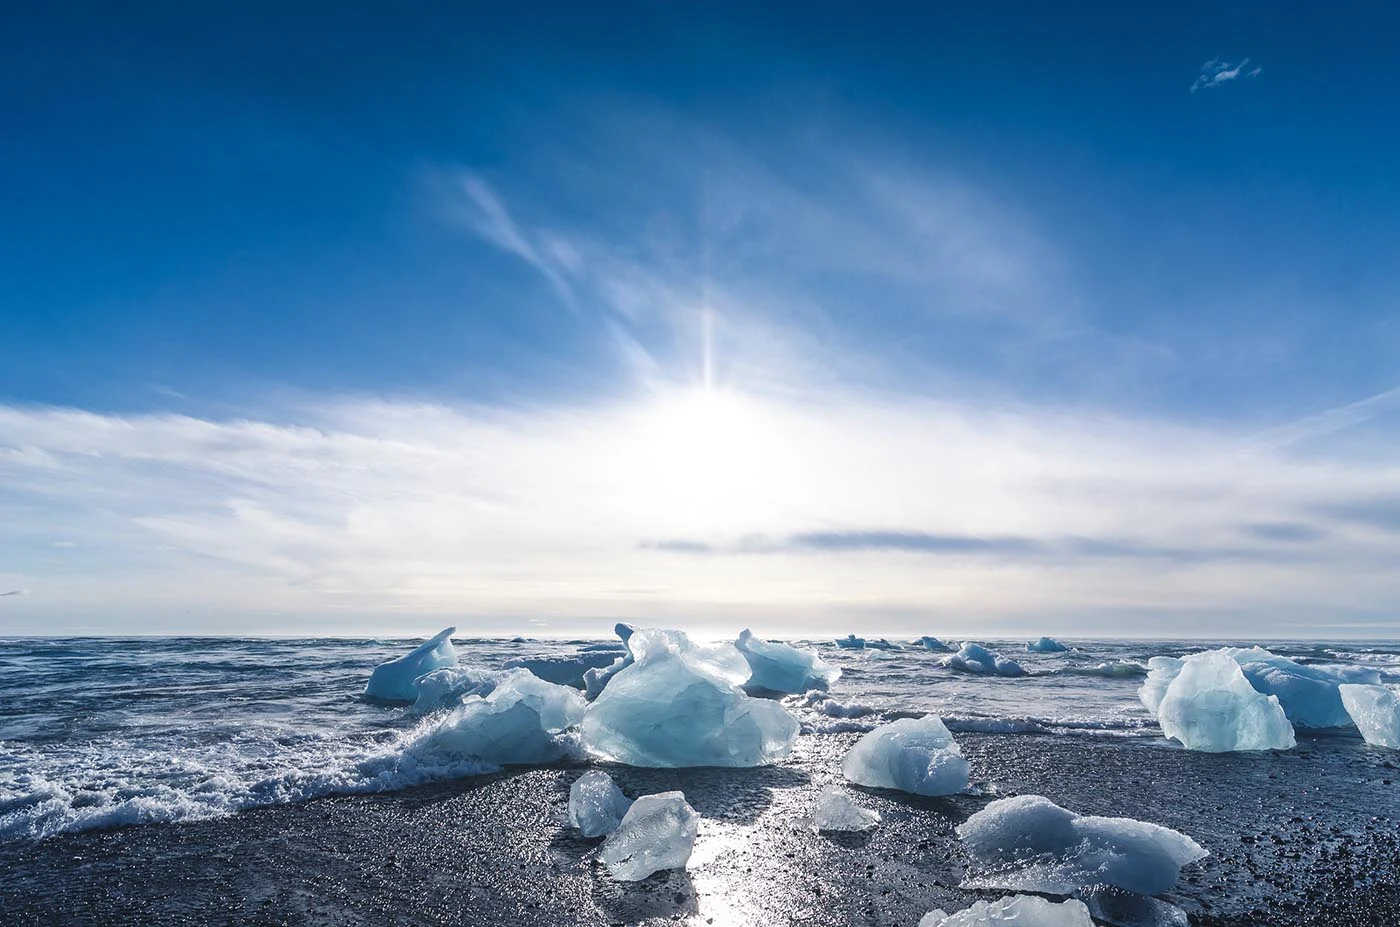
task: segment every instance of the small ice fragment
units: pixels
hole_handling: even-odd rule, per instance
[[[414,702],[418,695],[413,682],[419,677],[440,668],[457,665],[458,659],[450,639],[456,627],[449,627],[404,656],[377,666],[373,671],[364,692],[367,697],[389,701]]]
[[[864,649],[866,646],[866,641],[852,633],[845,638],[835,640],[835,643],[838,648],[847,649]]]
[[[1019,663],[985,647],[980,644],[968,642],[963,644],[957,653],[950,654],[942,659],[942,665],[950,669],[982,675],[1017,676],[1024,675],[1024,669]]]
[[[1340,696],[1347,711],[1368,744],[1400,749],[1400,701],[1395,691],[1379,685],[1344,684],[1340,686]]]
[[[1159,894],[1174,887],[1182,867],[1209,854],[1188,836],[1160,825],[1124,818],[1077,815],[1036,794],[994,801],[956,828],[975,864],[963,887],[992,888],[1066,895],[1096,885],[1109,885],[1145,895]]]
[[[818,799],[813,815],[813,827],[818,831],[833,832],[837,831],[858,832],[869,830],[879,824],[881,817],[878,812],[860,807],[842,788],[832,785],[824,788]]]
[[[968,786],[969,765],[941,719],[931,714],[918,719],[906,718],[883,725],[864,735],[848,753],[843,763],[843,774],[850,781],[870,787],[889,788],[926,796],[950,795],[964,790]]]
[[[1157,708],[1158,721],[1165,736],[1178,740],[1188,749],[1209,752],[1218,752],[1289,749],[1295,746],[1294,732],[1276,696],[1259,693],[1249,682],[1237,661],[1223,649],[1189,655],[1182,660],[1178,672],[1165,689]],[[1145,704],[1156,695],[1153,675],[1149,675],[1142,696]],[[1154,658],[1151,673],[1156,674],[1160,665]]]
[[[673,791],[643,796],[637,799],[599,849],[597,856],[607,867],[613,878],[620,881],[638,881],[660,870],[684,867],[691,855],[698,830],[699,816],[687,803],[682,792]]]
[[[929,636],[924,636],[919,639],[918,643],[930,651],[943,652],[951,652],[953,648],[935,637]]]
[[[616,829],[633,803],[621,791],[607,774],[599,770],[590,770],[582,775],[571,785],[568,809],[571,823],[580,830],[583,836],[591,838],[603,836]]]
[[[750,668],[750,675],[747,684],[749,688],[789,694],[798,694],[811,690],[827,690],[840,676],[840,670],[822,661],[815,652],[782,643],[764,641],[754,636],[750,630],[744,629],[735,644],[745,658]]]
[[[1069,648],[1056,640],[1047,636],[1043,636],[1033,642],[1029,642],[1026,646],[1027,652],[1046,653],[1054,653],[1067,652]]]
[[[1017,895],[1003,898],[994,902],[978,901],[969,907],[951,915],[939,910],[929,912],[918,923],[918,927],[995,927],[999,925],[1013,925],[1017,927],[1094,927],[1088,909],[1082,901],[1072,900],[1057,903],[1035,896]]]

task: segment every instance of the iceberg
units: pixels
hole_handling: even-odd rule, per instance
[[[1400,700],[1395,691],[1380,685],[1342,684],[1340,688],[1340,697],[1349,715],[1368,744],[1400,749]]]
[[[607,645],[615,651],[620,648],[625,652],[608,664],[588,669],[583,675],[583,686],[587,700],[594,701],[614,674],[634,662],[628,643],[635,629],[632,625],[620,622],[614,626],[614,632],[620,639],[619,645]]]
[[[607,867],[613,878],[620,881],[637,881],[663,869],[683,868],[689,860],[698,831],[699,817],[686,801],[682,792],[674,791],[639,797],[599,849],[597,856]]]
[[[513,658],[502,664],[505,669],[524,668],[539,678],[551,683],[582,689],[586,688],[586,673],[591,670],[608,667],[618,658],[615,652],[598,651],[580,653],[574,656],[558,657],[531,657]]]
[[[1057,903],[1035,896],[1017,895],[1004,898],[994,902],[978,901],[968,908],[951,915],[939,910],[931,911],[918,921],[918,927],[995,927],[999,925],[1013,925],[1017,927],[1094,927],[1087,907],[1083,902],[1073,899]]]
[[[880,823],[881,817],[878,812],[860,807],[845,791],[835,786],[827,786],[820,794],[813,815],[813,828],[820,832],[861,832],[871,829]]]
[[[957,652],[942,658],[942,665],[950,669],[982,675],[1017,676],[1024,675],[1025,671],[1019,663],[976,643],[964,643]]]
[[[1176,883],[1182,867],[1210,855],[1188,836],[1160,825],[1124,818],[1077,815],[1036,794],[995,800],[956,828],[975,864],[963,886],[1065,895],[1104,884],[1146,896],[1169,891]]]
[[[924,636],[919,639],[917,643],[929,650],[939,652],[951,652],[953,648],[935,637],[928,636]]]
[[[1238,663],[1251,686],[1261,694],[1276,696],[1287,718],[1295,728],[1326,728],[1351,727],[1352,720],[1343,705],[1338,687],[1344,684],[1377,685],[1381,680],[1376,672],[1362,667],[1305,665],[1258,647],[1244,648],[1225,647],[1212,652],[1227,654]],[[1180,671],[1183,660],[1157,656],[1149,661],[1149,677],[1139,694],[1144,705],[1154,714],[1170,683]]]
[[[751,672],[745,658],[731,643],[709,647],[694,644],[679,631],[640,629],[631,635],[628,646],[634,662],[614,673],[604,689],[588,707],[579,729],[585,746],[594,756],[631,766],[670,768],[700,766],[750,767],[771,764],[789,753],[799,731],[798,721],[778,702],[748,696],[741,687]]]
[[[604,836],[617,828],[633,803],[621,791],[607,774],[598,770],[592,770],[585,773],[571,785],[568,808],[570,822],[586,837],[592,838]]]
[[[494,765],[526,764],[533,765],[556,762],[567,755],[566,742],[559,736],[583,717],[585,704],[580,694],[573,689],[548,683],[521,669],[506,672],[487,696],[468,696],[462,703],[434,725],[422,729],[404,751],[406,756],[419,760],[429,757],[473,758]]]
[[[414,679],[414,686],[417,696],[411,710],[416,714],[424,714],[458,704],[467,695],[485,696],[491,692],[499,678],[498,673],[480,668],[460,665],[441,668]]]
[[[887,640],[887,639],[868,640],[865,641],[865,648],[879,650],[898,650],[898,646]]]
[[[377,666],[372,672],[364,693],[366,697],[387,701],[402,702],[415,702],[418,696],[414,683],[417,678],[440,668],[456,665],[458,660],[450,638],[457,628],[449,627],[404,656]]]
[[[1036,641],[1027,643],[1026,648],[1027,652],[1042,653],[1058,653],[1067,652],[1070,648],[1050,637],[1042,636]]]
[[[1190,655],[1183,659],[1176,675],[1170,680],[1157,705],[1157,718],[1164,735],[1179,741],[1188,749],[1209,752],[1291,749],[1295,744],[1294,732],[1277,697],[1258,692],[1249,682],[1233,656],[1222,649]],[[1155,697],[1155,685],[1150,674],[1144,689],[1154,685],[1151,697]]]
[[[782,643],[764,641],[754,636],[750,630],[746,629],[740,633],[735,645],[745,658],[751,671],[747,684],[749,688],[787,694],[799,694],[812,690],[827,690],[840,676],[840,670],[822,661],[815,652]]]
[[[968,786],[969,764],[941,719],[931,714],[918,719],[905,718],[878,727],[863,736],[849,752],[843,762],[843,774],[849,781],[869,787],[888,788],[926,796],[950,795],[964,790]]]
[[[853,633],[844,638],[835,640],[836,647],[844,649],[864,649],[866,646],[866,641],[861,638],[857,638]]]

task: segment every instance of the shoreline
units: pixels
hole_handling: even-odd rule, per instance
[[[653,770],[603,766],[630,796],[679,788],[704,819],[688,870],[657,875],[637,884],[615,884],[590,859],[596,844],[564,826],[568,786],[586,767],[523,769],[389,793],[330,797],[258,809],[219,819],[60,835],[45,841],[0,844],[0,907],[11,927],[45,924],[493,924],[603,925],[663,922],[726,925],[913,925],[934,906],[950,911],[1007,893],[959,890],[965,856],[952,828],[996,796],[1037,793],[1079,813],[1130,816],[1182,830],[1213,855],[1187,870],[1168,900],[1182,907],[1198,927],[1392,927],[1400,899],[1400,772],[1393,754],[1326,737],[1310,738],[1288,753],[1241,755],[1191,753],[1155,742],[1041,735],[963,734],[958,739],[973,765],[974,784],[990,794],[934,799],[852,787],[858,801],[885,816],[869,835],[817,835],[803,821],[821,787],[839,778],[839,761],[855,736],[802,737],[791,759],[769,768]]]

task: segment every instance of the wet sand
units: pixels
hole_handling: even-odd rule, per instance
[[[606,768],[630,795],[680,788],[705,820],[689,869],[630,884],[614,883],[590,858],[595,845],[564,826],[567,791],[579,767],[524,770],[385,795],[340,797],[258,810],[218,820],[65,835],[44,842],[0,845],[0,922],[10,927],[33,925],[600,925],[679,922],[722,925],[913,925],[932,907],[954,910],[1003,893],[959,891],[966,858],[952,829],[993,797],[1034,792],[1081,813],[1131,816],[1180,829],[1211,851],[1212,857],[1187,869],[1170,899],[1204,927],[1395,927],[1400,907],[1400,757],[1344,737],[1305,737],[1294,752],[1259,755],[1200,755],[1143,740],[1063,736],[959,734],[976,783],[993,795],[930,799],[862,789],[858,799],[885,817],[869,835],[816,835],[803,820],[821,787],[839,777],[839,761],[855,736],[802,737],[795,755],[782,766],[752,770],[646,770]]]

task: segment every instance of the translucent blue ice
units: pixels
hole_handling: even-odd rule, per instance
[[[1085,903],[1073,899],[1057,903],[1036,896],[1017,895],[1000,899],[994,902],[978,901],[967,908],[950,915],[941,910],[930,911],[918,923],[918,927],[997,927],[1004,924],[1013,927],[1094,927]]]
[[[985,647],[981,644],[968,642],[963,644],[957,653],[950,654],[942,659],[943,665],[948,668],[970,673],[984,675],[1015,676],[1024,675],[1024,669],[1019,663]]]
[[[1250,683],[1240,665],[1229,650],[1221,649],[1189,655],[1177,662],[1155,657],[1149,664],[1149,676],[1139,696],[1150,709],[1156,701],[1156,715],[1164,735],[1177,740],[1189,749],[1207,752],[1217,752],[1290,749],[1295,745],[1294,732],[1277,697],[1259,692]]]
[[[1069,648],[1051,637],[1042,636],[1038,640],[1031,642],[1026,645],[1027,652],[1044,653],[1059,653],[1068,651]]]
[[[598,859],[605,864],[613,878],[620,881],[638,881],[660,870],[683,868],[690,858],[698,831],[699,816],[687,803],[681,791],[640,796],[631,806],[616,829],[611,832],[598,851]]]
[[[584,774],[571,785],[568,809],[570,821],[585,836],[590,838],[603,836],[616,829],[633,803],[621,791],[607,774],[599,770],[591,770]]]
[[[586,711],[580,729],[585,747],[596,756],[628,765],[650,767],[724,766],[739,767],[767,765],[787,755],[798,735],[799,724],[778,702],[748,696],[741,687],[749,675],[749,664],[732,644],[705,646],[692,643],[683,632],[645,629],[632,634],[628,644],[634,663],[618,670]]]
[[[914,794],[933,796],[955,794],[968,786],[969,765],[941,719],[932,714],[917,719],[905,718],[883,725],[864,735],[848,753],[843,763],[843,774],[848,780],[864,786],[895,789]]]
[[[814,651],[780,643],[765,641],[754,636],[750,630],[746,629],[740,635],[735,645],[745,658],[750,669],[747,687],[788,694],[799,694],[811,690],[825,690],[840,677],[840,670],[822,661]]]
[[[476,759],[491,765],[527,764],[534,765],[556,762],[568,754],[568,742],[560,735],[581,720],[585,705],[582,696],[574,689],[545,682],[522,668],[505,672],[492,692],[484,697],[468,696],[461,705],[433,724],[422,729],[403,752],[410,761],[430,760],[439,764],[444,757]]]
[[[366,696],[387,701],[412,702],[419,696],[413,684],[417,678],[440,668],[457,665],[458,659],[450,639],[456,627],[449,627],[404,656],[377,666],[372,673],[365,690]]]
[[[1380,685],[1367,685],[1345,684],[1340,687],[1340,696],[1347,711],[1368,744],[1400,749],[1400,699],[1395,691]]]

